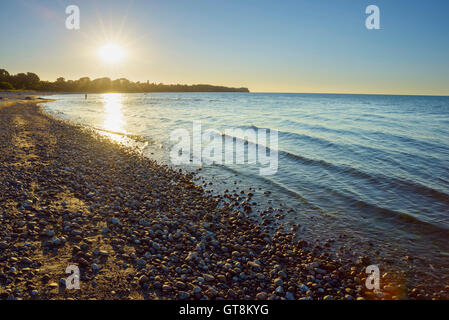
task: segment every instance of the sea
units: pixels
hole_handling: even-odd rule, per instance
[[[427,96],[271,93],[139,93],[131,94],[110,93],[100,94],[68,94],[52,96],[55,101],[44,103],[44,110],[53,116],[94,129],[119,143],[135,145],[143,155],[168,165],[197,172],[204,180],[212,182],[211,189],[221,191],[226,189],[235,191],[252,189],[260,210],[282,209],[287,224],[296,224],[305,237],[312,239],[336,239],[339,245],[370,252],[381,261],[400,265],[401,261],[413,259],[415,267],[437,279],[448,275],[449,255],[449,97]],[[215,140],[214,162],[206,161],[206,156],[194,151],[195,131],[201,128],[202,149]],[[243,155],[233,148],[233,161],[219,161],[225,158],[224,140],[244,143]],[[261,151],[272,161],[274,171],[261,175],[260,153],[253,162],[254,150]],[[187,163],[180,164],[172,159],[184,153]],[[180,141],[184,141],[183,149],[179,151]]]

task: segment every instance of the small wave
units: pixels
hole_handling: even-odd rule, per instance
[[[116,135],[128,138],[136,141],[139,142],[146,143],[144,142],[152,143],[152,142],[149,138],[138,135],[129,134],[121,132],[117,132],[109,130],[101,129],[102,128],[90,127],[93,129],[97,131],[104,132],[110,134]]]
[[[271,179],[266,176],[258,175],[254,175],[247,172],[244,172],[240,170],[237,170],[227,165],[220,165],[216,164],[213,166],[219,167],[223,169],[239,176],[244,177],[250,179],[262,181],[266,186],[270,186],[276,188],[284,194],[288,194],[290,196],[299,200],[304,204],[308,204],[308,200],[301,196],[301,194],[295,191],[281,183],[275,181]]]
[[[240,137],[229,135],[222,133],[223,138],[229,137],[237,140],[241,142],[246,146],[252,145],[256,147],[256,151],[260,147],[266,148],[267,153],[277,152],[281,156],[309,165],[316,166],[320,168],[324,168],[333,172],[343,175],[350,175],[356,178],[366,180],[369,184],[382,186],[382,188],[399,188],[408,193],[412,192],[423,196],[432,198],[445,203],[449,205],[449,195],[443,192],[430,187],[423,185],[416,181],[411,181],[383,175],[368,173],[350,166],[334,164],[320,159],[313,159],[280,149],[274,149],[268,146]]]
[[[425,141],[392,133],[386,133],[378,131],[373,131],[361,129],[358,129],[357,137],[363,134],[365,138],[373,137],[377,137],[376,141],[396,141],[401,145],[408,145],[414,149],[412,150],[432,150],[433,153],[436,149],[442,153],[446,153],[449,152],[449,148],[443,145],[430,141]],[[350,144],[336,143],[326,139],[313,136],[290,131],[281,130],[277,130],[278,132],[286,137],[290,137],[296,141],[306,141],[311,142],[326,148],[335,148],[336,150],[346,148],[345,152],[349,151],[354,152],[355,148],[362,150],[377,152],[385,152],[385,150],[369,147],[365,145],[352,143]],[[356,133],[348,130],[339,130],[319,126],[315,130],[321,130],[340,135],[343,134],[350,136],[356,135]],[[249,126],[245,126],[242,128],[251,128],[256,130],[260,129],[265,130],[272,130],[269,128],[260,127],[253,125]]]
[[[407,228],[413,227],[416,228],[415,232],[428,234],[432,236],[443,235],[447,236],[447,232],[449,231],[449,226],[443,224],[422,220],[426,219],[426,216],[422,216],[423,219],[418,218],[414,215],[404,212],[397,211],[371,204],[361,200],[357,200],[352,203],[352,206],[357,208],[359,212],[363,212],[364,214],[368,214],[370,218],[377,218],[370,213],[375,213],[377,217],[382,217],[395,225],[400,226]],[[386,222],[382,219],[382,223]]]
[[[284,156],[303,163],[326,168],[340,174],[348,174],[358,178],[366,179],[369,183],[374,184],[384,185],[398,187],[407,192],[413,191],[415,193],[436,199],[448,204],[449,206],[449,195],[441,191],[439,191],[421,184],[415,181],[409,181],[404,179],[400,179],[377,174],[375,175],[359,170],[353,167],[334,164],[323,160],[313,159],[309,158],[285,151],[279,149],[279,153]]]
[[[335,190],[324,185],[322,189],[339,197],[345,199],[348,209],[352,207],[355,211],[367,216],[367,218],[374,219],[380,219],[380,223],[390,222],[397,226],[401,226],[405,228],[413,228],[415,232],[420,232],[434,236],[438,234],[447,235],[448,226],[429,221],[425,221],[426,217],[419,218],[414,215],[405,212],[397,211],[369,203],[351,196],[338,190]],[[214,165],[234,174],[250,179],[262,181],[265,186],[276,190],[293,198],[300,200],[300,202],[311,208],[317,209],[321,209],[320,204],[316,204],[303,197],[299,192],[292,189],[280,182],[278,182],[269,177],[250,174],[249,172],[244,172],[225,165]]]

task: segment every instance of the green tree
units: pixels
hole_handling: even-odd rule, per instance
[[[13,90],[14,88],[11,83],[5,81],[1,81],[0,84],[0,89],[5,90]]]
[[[109,78],[102,78],[91,80],[87,77],[80,78],[79,80],[67,80],[60,76],[55,82],[41,81],[37,74],[29,72],[12,75],[4,69],[0,69],[0,82],[9,83],[2,85],[9,89],[11,84],[15,89],[27,89],[43,91],[88,92],[94,92],[98,93],[107,92],[194,92],[249,92],[248,88],[232,88],[220,86],[215,86],[203,84],[193,85],[172,84],[172,85],[149,83],[149,81],[142,83],[140,81],[134,82],[124,78],[113,80]]]
[[[27,73],[27,81],[26,88],[29,89],[37,89],[40,82],[40,80],[39,76],[34,73],[28,72]]]
[[[10,76],[9,72],[4,69],[0,69],[0,81],[6,81],[4,82],[10,81]]]

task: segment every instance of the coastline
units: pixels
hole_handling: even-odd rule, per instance
[[[332,257],[325,250],[298,238],[295,230],[287,231],[280,229],[273,235],[266,232],[263,225],[234,207],[235,203],[251,199],[250,193],[241,198],[212,196],[193,183],[193,175],[180,173],[121,147],[104,137],[91,135],[81,128],[52,118],[42,113],[37,105],[41,100],[19,100],[0,108],[2,155],[0,159],[1,182],[3,186],[1,221],[5,228],[1,233],[0,245],[4,251],[0,264],[6,272],[3,272],[0,298],[44,299],[203,299],[381,299],[432,298],[423,291],[417,290],[414,294],[402,284],[382,283],[383,290],[374,294],[364,290],[366,262],[357,264]],[[81,290],[64,290],[65,267],[75,264],[81,268]]]

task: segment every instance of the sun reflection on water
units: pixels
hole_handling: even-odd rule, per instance
[[[126,133],[127,133],[124,127],[126,123],[123,114],[122,110],[123,106],[123,95],[119,93],[108,93],[102,95],[102,100],[104,107],[104,113],[105,117],[103,125],[103,129],[107,131],[102,133],[109,137],[113,140],[117,142],[124,142]]]

